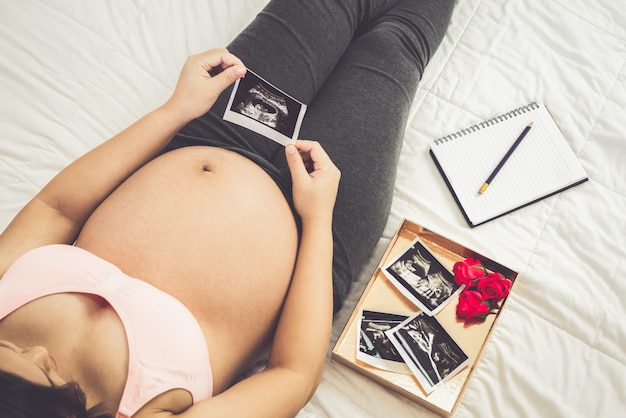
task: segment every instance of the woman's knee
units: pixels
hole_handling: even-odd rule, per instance
[[[370,32],[376,33],[375,37],[381,44],[380,48],[401,49],[395,52],[407,52],[420,62],[422,69],[430,59],[442,41],[449,23],[455,0],[402,0],[382,15],[362,33],[362,37]]]

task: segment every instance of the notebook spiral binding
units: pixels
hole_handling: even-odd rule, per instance
[[[535,101],[529,104],[515,109],[490,119],[484,121],[438,139],[434,142],[435,146],[444,143],[480,130],[489,126],[497,124],[508,119],[510,119],[526,113],[532,110],[539,108],[539,106]]]

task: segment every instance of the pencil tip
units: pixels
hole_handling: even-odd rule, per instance
[[[533,122],[531,122],[527,125],[530,127],[534,126],[533,125]]]
[[[479,194],[483,194],[487,188],[489,184],[488,183],[484,183],[480,189],[479,192]]]

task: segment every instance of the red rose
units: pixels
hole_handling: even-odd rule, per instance
[[[456,311],[457,317],[465,321],[467,321],[473,318],[478,317],[484,318],[488,314],[490,309],[483,299],[480,292],[472,290],[462,292],[459,296],[459,299]]]
[[[464,284],[469,285],[473,280],[485,276],[485,271],[480,261],[474,259],[468,258],[463,261],[460,261],[454,264],[453,269],[455,283],[459,285],[463,285]]]
[[[490,273],[485,277],[479,280],[477,284],[477,289],[484,299],[499,301],[508,295],[511,284],[509,280],[503,277],[500,273],[494,272],[495,273]]]

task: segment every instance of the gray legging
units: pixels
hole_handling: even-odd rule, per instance
[[[389,214],[398,159],[409,109],[425,66],[443,38],[455,0],[307,0],[303,1],[273,0],[228,47],[249,68],[274,85],[308,106],[299,137],[319,141],[342,172],[342,176],[334,214],[334,306],[338,311],[352,282],[380,237]],[[287,199],[291,201],[290,177],[282,146],[251,131],[221,120],[232,89],[227,89],[207,114],[191,122],[176,135],[167,150],[190,145],[209,145],[233,150],[255,161],[278,183]]]

